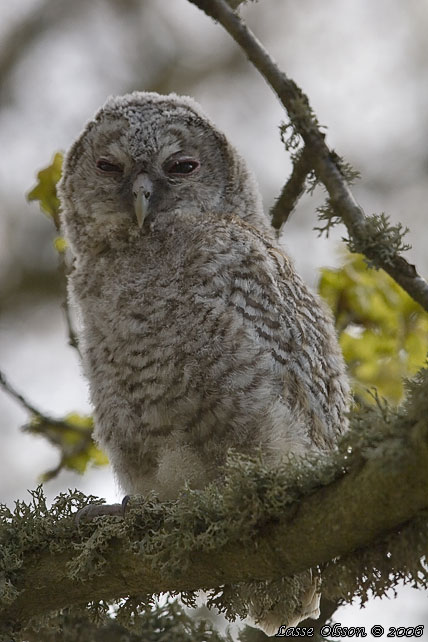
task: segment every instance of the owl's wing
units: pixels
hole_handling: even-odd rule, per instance
[[[331,316],[322,301],[310,291],[296,273],[290,261],[275,242],[258,230],[239,219],[227,217],[227,226],[224,221],[218,223],[214,234],[210,236],[209,257],[201,267],[201,273],[210,277],[213,287],[217,288],[226,307],[225,313],[232,323],[239,319],[247,334],[252,336],[254,343],[265,348],[269,352],[276,372],[280,371],[284,382],[284,395],[304,413],[311,417],[313,438],[321,446],[331,445],[346,426],[345,413],[348,401],[348,387],[343,359],[337,340]]]

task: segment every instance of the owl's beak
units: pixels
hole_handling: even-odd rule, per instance
[[[138,225],[141,229],[148,212],[149,202],[152,192],[153,185],[147,174],[139,174],[135,180],[132,187],[132,191],[134,199],[134,207]]]

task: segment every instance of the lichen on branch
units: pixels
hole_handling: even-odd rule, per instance
[[[87,502],[99,501],[76,492],[60,495],[49,510],[41,489],[33,492],[31,503],[18,502],[14,512],[2,507],[0,522],[2,588],[0,618],[4,633],[31,626],[65,607],[81,608],[82,612],[99,613],[100,605],[119,602],[119,612],[125,623],[127,611],[148,607],[154,595],[167,591],[179,594],[191,605],[196,589],[208,590],[208,603],[217,606],[230,618],[245,614],[233,586],[241,582],[264,582],[292,576],[307,569],[322,570],[324,593],[331,599],[351,600],[355,594],[364,602],[370,589],[381,596],[401,578],[426,587],[427,575],[420,558],[428,553],[424,533],[427,525],[428,445],[428,371],[424,369],[410,386],[406,403],[396,411],[381,405],[362,407],[352,413],[352,428],[335,452],[328,455],[289,459],[273,471],[264,464],[261,452],[250,458],[231,453],[220,485],[213,484],[202,491],[183,490],[177,501],[160,503],[155,497],[133,497],[125,519],[100,518],[76,528],[71,514]]]

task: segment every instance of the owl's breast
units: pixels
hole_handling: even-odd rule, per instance
[[[143,492],[149,488],[163,489],[159,477],[170,467],[180,472],[179,461],[193,470],[217,471],[230,447],[250,453],[260,445],[276,459],[291,451],[300,452],[331,443],[333,433],[339,430],[346,404],[346,384],[330,320],[291,269],[279,275],[275,262],[244,229],[222,232],[216,222],[207,241],[205,227],[197,239],[177,240],[155,250],[101,257],[97,263],[73,276],[73,287],[79,302],[84,322],[83,341],[86,367],[95,411],[96,437],[107,451],[115,468],[128,492]]]

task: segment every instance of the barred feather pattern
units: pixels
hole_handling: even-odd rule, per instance
[[[284,254],[254,228],[232,216],[206,215],[203,220],[194,216],[159,215],[148,235],[130,245],[126,254],[116,250],[98,256],[96,272],[84,263],[72,274],[72,290],[78,293],[84,324],[84,346],[86,365],[95,409],[96,437],[108,452],[125,491],[142,493],[154,489],[164,498],[173,497],[186,480],[200,487],[215,477],[230,447],[249,454],[260,445],[270,461],[278,461],[284,454],[331,447],[344,425],[347,389],[343,377],[343,366],[327,312],[299,279]],[[177,471],[179,479],[167,472]]]

